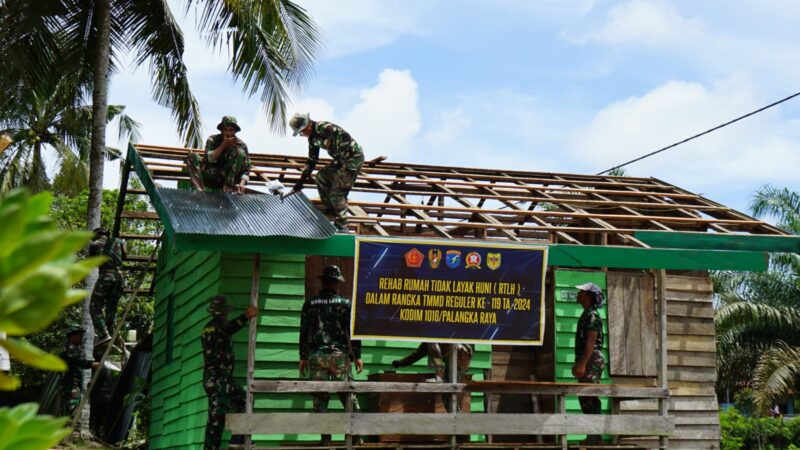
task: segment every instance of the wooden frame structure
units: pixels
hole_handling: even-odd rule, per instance
[[[653,178],[601,176],[446,167],[392,163],[379,158],[366,163],[352,191],[348,209],[351,225],[358,235],[500,240],[549,246],[552,267],[644,269],[652,271],[656,280],[658,347],[658,371],[654,386],[591,385],[527,382],[489,382],[438,384],[352,382],[348,383],[256,380],[254,376],[255,327],[251,323],[247,364],[248,412],[228,416],[229,429],[245,434],[276,434],[308,432],[348,434],[347,447],[352,445],[349,435],[404,433],[411,434],[536,434],[557,436],[557,447],[567,449],[566,435],[576,433],[657,436],[657,447],[666,448],[674,423],[669,411],[667,293],[667,270],[765,270],[765,251],[800,251],[800,242],[777,228],[685,190]],[[279,394],[322,391],[331,392],[424,392],[434,394],[468,392],[551,396],[555,404],[555,414],[402,414],[356,413],[352,411],[312,416],[305,413],[252,414],[252,400],[255,393]],[[125,220],[164,220],[163,206],[154,201],[155,212],[136,212],[124,210],[125,195],[149,195],[152,201],[158,197],[156,183],[179,183],[188,181],[183,162],[190,149],[138,145],[130,149],[124,166],[114,234],[126,240],[149,240],[157,236],[120,234],[120,223]],[[231,236],[220,242],[178,235],[164,223],[170,243],[187,251],[211,250],[253,254],[253,272],[250,304],[258,301],[261,255],[281,253],[352,256],[354,235],[338,235],[319,243],[265,236],[257,239]],[[618,400],[640,399],[656,401],[656,414],[630,414],[595,417],[566,415],[565,397],[575,395],[612,397]],[[252,154],[251,187],[257,190],[275,179],[289,187],[298,180],[306,158],[280,155]],[[129,255],[125,270],[155,270],[142,265],[141,256]],[[141,190],[128,189],[128,174],[135,170],[145,188]],[[460,446],[452,437],[450,447]]]

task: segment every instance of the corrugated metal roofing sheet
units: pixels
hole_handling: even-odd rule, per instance
[[[335,229],[324,215],[312,205],[301,192],[286,198],[282,203],[279,197],[269,194],[252,194],[236,195],[219,192],[203,192],[178,189],[156,188],[168,216],[168,220],[176,234],[195,234],[225,236],[251,236],[255,237],[276,236],[284,236],[315,239],[325,239],[335,234]]]

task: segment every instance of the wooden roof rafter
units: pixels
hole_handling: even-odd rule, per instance
[[[374,234],[383,236],[468,237],[498,240],[600,245],[613,244],[648,248],[648,244],[633,235],[639,231],[650,231],[731,234],[783,235],[781,231],[770,225],[662,181],[650,178],[563,174],[395,163],[376,159],[363,167],[351,192],[348,210],[350,222],[356,225],[360,234]],[[287,186],[295,184],[306,161],[304,157],[254,153],[250,155],[253,163],[250,185],[256,190],[274,179]],[[155,180],[162,183],[188,180],[183,165],[188,149],[137,145],[138,153]],[[313,185],[307,185],[310,197],[314,200]],[[323,166],[330,160],[322,159],[318,165]],[[545,210],[543,204],[552,205]]]

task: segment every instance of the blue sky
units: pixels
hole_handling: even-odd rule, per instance
[[[368,159],[382,154],[397,162],[580,173],[594,173],[679,140],[800,90],[800,3],[792,0],[705,2],[678,1],[510,0],[340,0],[299,0],[321,27],[326,45],[310,84],[293,95],[291,108],[342,125],[364,146]],[[775,109],[627,168],[631,175],[656,177],[744,211],[753,190],[767,183],[800,191],[800,178],[793,173],[800,163],[800,98]],[[186,57],[192,87],[201,105],[205,128],[210,135],[222,114],[237,115],[244,130],[239,134],[254,152],[304,154],[306,147],[302,139],[270,134],[259,100],[246,98],[226,73],[226,55],[208,51],[194,32],[194,15],[183,16],[183,7],[176,1],[173,9],[183,25],[187,43]],[[181,145],[168,111],[151,102],[148,68],[125,69],[113,79],[109,102],[126,105],[128,113],[143,124],[142,143]],[[118,181],[117,168],[108,167],[106,181],[109,188]]]

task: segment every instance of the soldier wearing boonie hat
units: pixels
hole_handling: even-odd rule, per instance
[[[204,359],[203,386],[208,398],[208,416],[205,433],[205,449],[220,449],[222,434],[225,421],[225,414],[229,412],[243,412],[245,407],[246,395],[242,387],[235,382],[233,374],[234,370],[234,356],[232,336],[246,325],[249,319],[257,316],[258,311],[255,306],[249,306],[244,313],[229,322],[226,314],[232,309],[223,294],[210,298],[207,310],[213,317],[201,331],[201,341]]]
[[[364,364],[361,358],[361,342],[351,341],[349,326],[351,302],[348,298],[338,295],[339,284],[345,280],[339,267],[335,265],[328,265],[319,277],[322,282],[322,288],[317,296],[307,299],[302,307],[299,345],[300,361],[299,366],[300,376],[305,375],[307,368],[311,380],[328,381],[353,381],[351,364],[355,363],[357,372],[361,373]],[[315,412],[327,412],[330,398],[329,393],[314,393],[313,402]],[[359,407],[355,397],[351,394],[339,393],[339,399],[345,406],[348,396],[352,396],[354,411],[358,411]],[[322,445],[330,445],[330,435],[322,435]]]
[[[605,366],[605,360],[602,353],[604,341],[602,320],[600,316],[599,309],[603,302],[603,292],[596,284],[590,282],[575,286],[579,290],[577,300],[584,309],[577,326],[575,344],[575,362],[571,371],[580,383],[599,383]],[[601,406],[599,398],[595,397],[578,397],[583,414],[600,414]],[[589,435],[581,444],[598,444],[603,441],[599,435]]]
[[[225,115],[216,127],[221,133],[210,136],[207,140],[205,146],[205,153],[203,157],[193,152],[189,153],[185,161],[192,185],[197,189],[203,191],[220,191],[238,193],[244,193],[244,188],[249,180],[249,174],[251,167],[248,148],[245,142],[235,136],[241,129],[235,117]]]
[[[293,131],[293,136],[301,135],[308,138],[309,148],[309,156],[299,181],[293,186],[293,192],[302,190],[304,183],[310,176],[318,161],[320,148],[324,148],[329,154],[333,161],[318,171],[315,178],[315,182],[326,213],[334,216],[334,224],[339,231],[348,231],[346,214],[347,208],[347,199],[349,192],[354,185],[358,174],[364,162],[364,154],[360,145],[342,128],[330,122],[311,120],[309,113],[303,114],[295,113],[289,121],[289,125]]]

